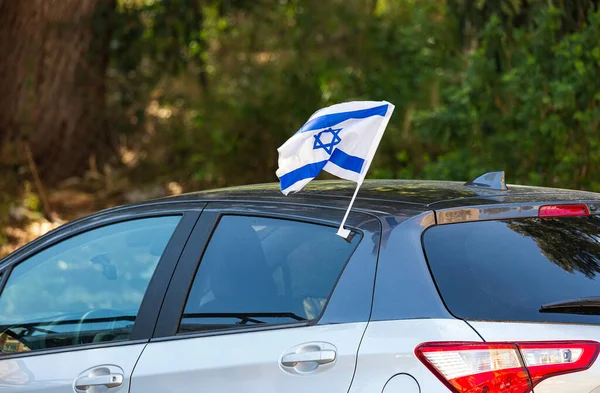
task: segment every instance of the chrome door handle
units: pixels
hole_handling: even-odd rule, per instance
[[[336,357],[336,352],[333,350],[321,350],[317,351],[305,352],[287,354],[283,356],[281,362],[283,366],[290,367],[295,367],[299,363],[313,362],[319,364],[326,364],[335,361]]]
[[[108,388],[116,387],[122,385],[124,377],[120,374],[109,374],[105,375],[91,376],[82,377],[78,378],[75,383],[76,389],[81,390],[87,390],[91,387],[98,386],[104,386]]]

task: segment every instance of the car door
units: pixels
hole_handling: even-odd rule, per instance
[[[347,392],[353,376],[358,347],[368,321],[371,305],[380,231],[379,221],[370,215],[353,212],[347,224],[353,231],[349,241],[337,236],[336,231],[345,211],[302,206],[212,203],[207,206],[189,241],[170,286],[159,319],[155,335],[140,358],[132,376],[131,393],[207,392]]]
[[[137,214],[135,210],[113,216],[96,218],[71,226],[45,238],[5,261],[0,268],[0,388],[3,392],[43,392],[48,393],[83,392],[127,392],[132,370],[153,331],[160,306],[171,275],[199,213],[156,212]]]

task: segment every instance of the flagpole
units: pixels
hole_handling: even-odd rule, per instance
[[[347,210],[341,222],[340,226],[338,230],[337,235],[342,237],[346,240],[351,232],[350,230],[344,228],[345,223],[349,215],[350,211],[357,196],[359,190],[362,184],[362,178],[358,183],[357,181],[357,186],[351,200]]]

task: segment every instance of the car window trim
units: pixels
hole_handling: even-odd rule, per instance
[[[11,274],[13,266],[11,265],[12,266],[8,266],[4,269],[0,269],[0,294],[1,294],[7,281],[8,281],[8,276]]]
[[[443,225],[456,225],[454,224],[436,224],[427,227],[421,232],[419,236],[420,247],[423,256],[426,262],[426,267],[436,291],[440,301],[444,308],[453,318],[467,322],[468,320],[464,318],[459,317],[452,312],[447,302],[442,295],[442,291],[438,282],[435,278],[434,273],[425,248],[425,233],[429,230],[436,227]]]
[[[265,210],[245,210],[239,207],[230,209],[223,209],[219,211],[210,210],[210,205],[202,213],[196,227],[189,238],[197,236],[203,240],[196,242],[190,242],[183,254],[165,298],[165,304],[170,305],[162,309],[151,341],[208,336],[224,334],[233,330],[237,332],[249,332],[257,330],[269,330],[276,327],[281,328],[317,325],[325,313],[330,300],[349,262],[352,258],[358,247],[353,250],[338,277],[320,314],[315,320],[251,326],[240,329],[225,329],[206,332],[193,332],[177,334],[183,313],[192,284],[209,242],[222,216],[243,216],[290,220],[316,225],[323,225],[336,228],[340,225],[323,219],[311,218],[283,213],[275,213]],[[346,227],[364,238],[364,232],[360,229],[347,222]],[[327,208],[320,206],[315,208],[321,210]],[[273,204],[263,204],[265,208]]]
[[[180,216],[181,218],[177,225],[176,229],[173,233],[174,235],[186,214],[192,214],[195,212],[175,211],[164,211],[162,212],[155,212],[130,216],[114,216],[110,219],[87,226],[79,228],[75,231],[60,235],[57,238],[42,244],[38,247],[35,245],[21,255],[15,255],[14,259],[10,258],[0,268],[0,272],[9,271],[5,277],[0,278],[0,282],[4,281],[3,284],[7,281],[7,278],[15,267],[36,255],[62,242],[82,234],[98,229],[112,225],[142,219],[175,216]],[[0,297],[4,288],[0,287]]]
[[[11,359],[31,357],[34,356],[45,356],[55,354],[70,352],[75,352],[112,347],[134,345],[141,344],[145,344],[149,342],[149,339],[138,339],[135,340],[109,341],[101,343],[92,343],[61,347],[56,348],[39,350],[7,354],[0,354],[0,361]]]
[[[147,343],[153,334],[169,283],[193,229],[200,216],[201,210],[207,205],[203,203],[196,206],[194,210],[174,209],[169,209],[125,215],[121,211],[119,215],[112,215],[103,220],[84,226],[37,247],[33,246],[25,253],[10,261],[0,268],[0,297],[14,267],[41,252],[59,243],[81,234],[110,225],[141,219],[177,216],[181,217],[166,246],[148,285],[138,312],[132,333],[130,338],[126,340],[74,345],[56,348],[9,354],[0,354],[0,360],[29,356],[66,352],[125,345],[130,345],[134,343]]]
[[[211,236],[217,221],[218,213],[204,210],[200,217],[190,235],[190,239],[194,239],[194,241],[188,242],[182,253],[178,264],[172,276],[163,301],[163,307],[161,307],[152,337],[165,337],[175,335],[178,324],[175,327],[175,333],[171,334],[169,332],[173,331],[174,321],[178,321],[180,316],[183,312],[188,294],[192,284],[196,267],[204,254],[206,247]]]
[[[247,333],[265,331],[288,329],[312,326],[315,325],[308,321],[296,321],[277,324],[268,324],[254,325],[240,328],[236,327],[229,329],[210,330],[194,332],[161,337],[154,337],[150,339],[150,342],[161,342],[197,338]]]
[[[126,210],[120,210],[117,212],[111,212],[104,215],[94,215],[90,216],[89,221],[80,219],[76,221],[79,226],[73,227],[70,222],[59,227],[38,238],[16,250],[11,254],[0,260],[0,272],[12,266],[16,265],[42,251],[72,237],[86,232],[113,224],[146,218],[173,216],[182,216],[196,212],[199,214],[205,207],[207,203],[199,203],[188,208],[180,206],[160,206],[161,209],[148,210],[147,206],[132,207]]]
[[[131,340],[142,339],[147,339],[152,337],[164,300],[167,290],[185,247],[191,235],[193,229],[200,216],[200,212],[188,212],[183,215],[165,248],[159,260],[149,283],[138,312],[131,336]]]

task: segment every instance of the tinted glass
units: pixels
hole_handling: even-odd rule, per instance
[[[159,260],[180,218],[176,217],[159,217],[122,222],[93,230],[68,239],[37,254],[14,267],[0,296],[0,351],[7,353],[127,339],[131,332],[144,295]]]
[[[275,324],[312,320],[319,317],[345,265],[360,240],[357,235],[349,242],[336,235],[336,228],[286,220],[239,216],[224,216],[220,221],[212,237],[198,269],[185,309],[180,328],[180,332],[249,326],[266,323]]]
[[[585,297],[600,297],[600,216],[551,219],[540,219],[536,218],[511,220],[463,223],[433,227],[426,231],[423,238],[425,251],[435,280],[445,302],[452,313],[460,318],[481,320],[571,322],[600,324],[600,316],[540,312],[541,306],[550,303]]]

